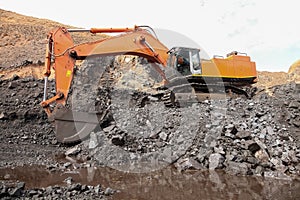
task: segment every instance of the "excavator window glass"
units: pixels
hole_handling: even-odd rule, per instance
[[[183,48],[178,51],[177,58],[177,70],[184,75],[197,74],[201,74],[201,65],[199,51],[200,50],[196,49]]]
[[[189,52],[187,51],[180,51],[177,55],[177,68],[178,72],[179,72],[183,75],[187,75],[191,74],[190,69],[190,59]]]
[[[191,50],[191,55],[192,59],[193,69],[197,71],[200,70],[201,70],[201,64],[200,60],[199,51],[197,50]]]

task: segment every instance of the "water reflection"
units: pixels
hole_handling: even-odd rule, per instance
[[[64,180],[68,177],[72,177],[74,181],[89,185],[96,185],[100,184],[104,187],[109,187],[120,190],[120,193],[114,194],[111,199],[137,199],[141,200],[146,199],[168,200],[219,199],[233,200],[244,199],[268,199],[277,200],[300,199],[300,181],[289,181],[273,179],[266,179],[262,177],[252,177],[234,176],[218,171],[190,171],[182,173],[171,167],[167,168],[163,170],[150,173],[139,174],[135,173],[127,173],[108,168],[97,168],[92,166],[78,170],[65,172],[59,171],[51,172],[40,166],[36,167],[29,167],[21,167],[0,169],[0,180],[18,180],[26,182],[26,187],[31,188],[46,187],[50,185],[65,185]]]

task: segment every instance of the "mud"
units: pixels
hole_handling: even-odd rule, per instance
[[[274,179],[259,177],[232,176],[221,171],[187,171],[182,173],[174,168],[170,167],[164,169],[156,172],[139,174],[122,172],[108,168],[102,168],[91,166],[85,168],[72,171],[56,171],[52,172],[46,169],[42,166],[26,166],[22,167],[6,168],[0,170],[0,180],[6,180],[17,181],[26,183],[24,190],[25,195],[34,194],[34,188],[41,188],[40,191],[46,191],[49,186],[60,187],[68,187],[68,179],[74,184],[82,186],[87,186],[93,189],[99,185],[102,189],[102,196],[111,199],[191,199],[238,199],[242,198],[249,199],[285,199],[287,200],[300,198],[300,181],[282,181]],[[109,192],[104,188],[111,188],[113,195],[104,194]],[[117,190],[112,188],[118,188]]]

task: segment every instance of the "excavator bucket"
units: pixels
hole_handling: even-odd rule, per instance
[[[102,113],[101,116],[99,113],[93,112],[80,112],[65,108],[64,109],[60,109],[55,112],[55,117],[54,115],[55,123],[55,129],[57,140],[58,142],[65,143],[71,143],[80,141],[84,140],[88,135],[98,127],[99,127],[99,121],[102,121],[104,117]]]

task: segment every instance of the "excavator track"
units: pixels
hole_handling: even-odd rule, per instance
[[[189,80],[190,76],[186,77],[182,76],[178,76],[176,77],[172,77],[172,79],[170,79],[170,83],[167,85],[168,89],[174,92],[175,93],[179,93],[183,91],[183,93],[211,93],[209,94],[217,93],[221,93],[229,95],[234,94],[245,96],[246,98],[250,98],[254,96],[257,89],[249,84],[245,83],[243,87],[231,82],[225,82],[220,78],[213,82],[212,81],[202,82],[197,82],[191,81]]]

